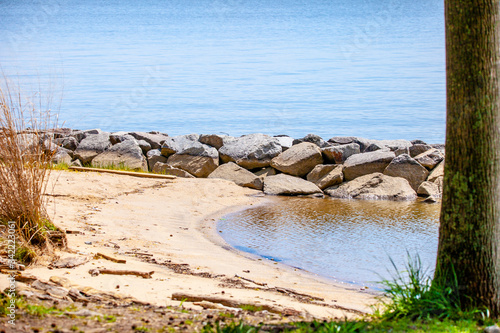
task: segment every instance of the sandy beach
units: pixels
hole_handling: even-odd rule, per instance
[[[49,201],[49,213],[58,227],[73,232],[67,235],[69,251],[57,251],[58,258],[83,257],[90,259],[87,263],[73,268],[52,269],[42,262],[29,268],[28,272],[43,280],[56,276],[67,278],[75,285],[92,287],[99,290],[132,296],[140,301],[162,306],[178,305],[182,302],[171,298],[176,293],[195,296],[201,299],[222,299],[243,304],[252,304],[297,313],[304,318],[322,319],[352,317],[370,311],[370,305],[375,303],[374,293],[355,286],[336,283],[313,274],[237,251],[228,246],[216,231],[215,226],[218,219],[229,212],[264,203],[267,199],[258,191],[240,187],[231,182],[217,179],[188,179],[160,180],[91,172],[53,171],[48,189]],[[91,276],[88,271],[95,268],[122,269],[146,272],[154,271],[151,280],[129,275],[106,275]],[[125,264],[93,258],[98,253],[126,260]],[[208,304],[188,301],[182,303],[187,308],[200,309]],[[2,279],[0,287],[6,288],[6,279]],[[334,265],[349,265],[345,262]]]

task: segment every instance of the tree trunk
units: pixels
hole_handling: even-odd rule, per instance
[[[453,294],[461,303],[462,309],[479,308],[488,308],[493,316],[498,317],[500,313],[500,259],[499,254],[500,226],[500,131],[498,74],[499,70],[499,0],[445,0],[446,44],[447,102],[446,158],[442,206],[440,222],[438,255],[435,276],[433,284],[437,286],[454,287],[454,281],[458,281],[458,288],[454,288]]]

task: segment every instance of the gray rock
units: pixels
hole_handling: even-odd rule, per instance
[[[445,154],[445,144],[431,144],[430,146],[435,149],[439,150],[444,156]]]
[[[395,157],[394,152],[383,150],[378,151],[352,155],[345,161],[344,166],[344,179],[348,181],[352,180],[358,177],[374,173],[382,173],[389,164]]]
[[[313,143],[314,144],[321,148],[323,148],[327,147],[331,145],[330,143],[324,140],[319,136],[314,134],[308,134],[304,137],[299,139],[295,139],[292,144],[295,145],[305,142]]]
[[[278,139],[280,146],[281,144],[282,150],[282,151],[286,151],[288,149],[292,146],[293,146],[294,139],[291,137],[284,135],[279,135],[277,136],[273,136],[277,139]]]
[[[74,156],[81,160],[82,163],[91,163],[92,159],[103,152],[110,147],[111,147],[111,143],[109,139],[109,133],[101,133],[99,134],[91,134],[85,137],[80,143],[77,148],[74,152]]]
[[[420,184],[426,180],[429,173],[426,168],[421,165],[407,154],[403,154],[394,158],[391,162],[386,168],[383,173],[386,175],[394,177],[400,177],[406,179],[415,191],[419,188]]]
[[[333,197],[338,198],[384,200],[412,200],[416,198],[416,193],[412,188],[406,179],[395,177],[386,176],[381,173],[375,173],[373,174],[365,175],[348,182],[344,183],[337,187],[332,187],[325,190],[325,193]]]
[[[307,175],[307,180],[316,184],[319,188],[323,190],[326,188],[342,183],[343,179],[343,165],[334,165],[332,164],[328,165],[320,164],[315,166],[313,170]]]
[[[323,192],[313,183],[300,178],[288,175],[282,174],[271,176],[266,177],[264,181],[264,193],[272,195],[305,195],[319,193]]]
[[[198,156],[179,154],[175,154],[168,157],[167,163],[173,167],[178,168],[184,170],[197,177],[201,178],[205,178],[213,172],[219,165],[219,159],[203,156]],[[210,147],[214,150],[216,148]]]
[[[444,177],[444,170],[445,160],[443,160],[433,169],[429,175],[427,180],[433,182],[438,178],[440,177]]]
[[[277,173],[276,169],[275,169],[271,167],[267,167],[260,170],[254,172],[255,175],[259,177],[263,180],[268,176],[276,175]]]
[[[351,143],[349,144],[345,144],[323,148],[322,151],[324,157],[327,162],[332,163],[341,164],[345,162],[347,158],[355,154],[360,154],[360,148],[359,144],[355,143]]]
[[[161,148],[161,146],[166,138],[168,138],[168,134],[162,134],[158,132],[148,132],[150,133],[142,132],[130,132],[129,134],[135,138],[137,140],[143,140],[150,144],[152,149],[157,149]]]
[[[76,159],[72,161],[70,165],[71,166],[79,167],[83,167],[83,166],[80,160],[78,159]]]
[[[233,182],[240,186],[247,187],[259,190],[262,190],[263,184],[261,178],[249,171],[239,166],[233,162],[229,162],[221,165],[208,176],[208,178],[218,178],[228,180]]]
[[[415,159],[416,160],[422,165],[428,169],[431,170],[437,165],[444,159],[444,155],[438,150],[433,148],[433,149],[427,151],[423,153],[416,156]]]
[[[92,160],[92,165],[100,167],[112,166],[119,167],[123,167],[138,170],[148,171],[146,159],[136,141],[134,140],[126,140],[111,147],[94,158]]]
[[[276,157],[272,159],[271,164],[272,167],[282,172],[295,176],[302,177],[306,175],[317,165],[323,163],[321,151],[317,145],[309,142],[303,142],[293,146]]]
[[[165,163],[157,161],[154,165],[153,169],[152,170],[153,173],[171,175],[184,178],[196,178],[188,172],[184,170],[177,168],[171,166]]]
[[[282,148],[277,138],[275,138],[262,134],[250,134],[225,142],[223,146],[218,150],[221,158],[224,163],[230,162],[234,162],[246,169],[255,169],[270,166],[271,160],[282,152]]]
[[[409,148],[399,148],[395,151],[395,155],[398,156],[403,154],[407,154],[410,155]]]
[[[73,152],[64,148],[60,147],[52,157],[52,163],[57,164],[63,164],[70,165],[72,160],[72,156],[69,154]]]
[[[115,132],[110,134],[110,142],[114,145],[118,143],[120,143],[127,140],[137,140],[131,135],[127,133],[129,132]]]
[[[198,141],[199,136],[195,134],[186,135],[173,137],[168,137],[164,142],[161,148],[161,154],[167,157],[174,154],[209,157],[218,159],[218,154],[217,149],[211,146],[202,143]]]
[[[412,145],[420,144],[424,144],[425,146],[426,142],[423,141],[418,139],[414,139],[416,140],[411,140]]]
[[[396,140],[375,140],[371,143],[376,143],[388,148],[392,151],[396,151],[397,149],[404,148],[410,148],[412,145],[411,141],[400,139]]]
[[[54,143],[64,148],[72,151],[76,150],[76,149],[78,145],[78,141],[73,137],[69,136],[67,137],[59,138],[54,140]]]
[[[364,150],[365,154],[367,152],[371,152],[383,149],[387,147],[379,143],[372,143]]]
[[[213,147],[217,149],[220,149],[223,145],[225,140],[227,140],[231,137],[225,135],[221,135],[211,134],[209,135],[201,135],[199,138],[199,142]]]
[[[417,191],[417,194],[423,196],[431,196],[435,198],[437,198],[441,197],[441,192],[438,185],[434,183],[428,181],[424,181],[419,187]]]
[[[154,167],[157,162],[166,163],[167,163],[167,157],[161,155],[161,151],[158,149],[152,149],[147,152],[146,156],[148,163],[149,170],[153,171]]]
[[[75,138],[78,142],[80,142],[88,136],[90,135],[103,134],[108,132],[105,132],[100,129],[91,129],[89,130],[77,131],[73,131],[70,135],[70,136]]]
[[[141,149],[143,153],[144,154],[146,155],[148,151],[152,149],[151,145],[146,141],[144,140],[137,140],[137,143]]]
[[[440,193],[442,194],[443,190],[443,181],[444,177],[443,176],[439,176],[441,177],[436,178],[433,183],[437,185]]]
[[[336,144],[344,145],[345,144],[353,143],[356,138],[354,137],[333,137],[329,139],[328,142]]]
[[[413,157],[414,157],[423,153],[433,148],[429,145],[425,144],[414,144],[413,146],[409,147],[410,156]]]

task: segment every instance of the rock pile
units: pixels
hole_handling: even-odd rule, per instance
[[[253,134],[236,137],[211,134],[207,135],[192,134],[172,137],[160,132],[124,132],[108,133],[97,129],[82,131],[65,129],[53,131],[53,162],[80,166],[117,167],[175,175],[179,177],[220,178],[233,181],[238,185],[260,190],[267,194],[282,195],[309,195],[320,196],[324,194],[340,198],[411,200],[419,196],[441,197],[445,153],[442,145],[429,145],[419,140],[372,140],[355,137],[333,137],[327,141],[316,135],[311,134],[299,139],[281,135],[274,137],[262,134]]]

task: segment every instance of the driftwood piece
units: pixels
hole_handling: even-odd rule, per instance
[[[265,287],[266,285],[267,287],[267,283],[263,283],[257,282],[248,278],[243,277],[236,274],[235,273],[235,277],[241,279],[245,281],[250,282],[257,285]]]
[[[124,253],[127,254],[131,254],[143,256],[153,256],[153,254],[148,253],[136,252],[132,251],[128,251]]]
[[[210,296],[200,296],[183,293],[177,292],[179,293],[173,293],[171,298],[174,300],[192,302],[201,302],[199,303],[208,302],[218,304],[220,304],[227,307],[241,309],[245,308],[245,306],[249,306],[254,307],[257,309],[264,310],[274,313],[281,314],[288,316],[293,315],[302,315],[299,311],[289,308],[281,308],[264,304],[256,303],[241,302],[234,300],[220,297]]]
[[[118,259],[101,253],[97,253],[94,258],[97,259],[101,258],[112,261],[118,263],[126,264],[126,260],[122,259]]]
[[[146,178],[165,179],[176,179],[176,177],[171,175],[167,175],[155,174],[147,173],[133,172],[118,170],[103,169],[95,168],[80,167],[70,166],[69,169],[79,171],[85,171],[94,172],[109,173],[123,175]]]
[[[300,293],[294,290],[280,287],[276,287],[271,289],[284,294],[291,295],[299,296],[307,298],[318,301],[324,301],[324,298],[322,298],[306,294]]]
[[[89,274],[93,276],[97,276],[100,274],[121,275],[133,275],[142,277],[147,279],[152,278],[152,273],[153,275],[154,271],[147,272],[143,272],[128,270],[114,270],[102,268],[95,268],[97,269],[93,269],[89,270]]]

